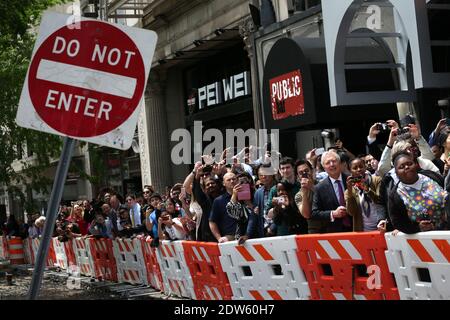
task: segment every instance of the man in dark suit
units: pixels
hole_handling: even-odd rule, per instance
[[[315,188],[313,200],[312,213],[311,219],[318,220],[328,221],[327,225],[321,232],[327,233],[352,231],[352,222],[347,213],[344,195],[346,187],[346,181],[348,176],[341,172],[340,159],[339,155],[333,151],[328,151],[323,154],[321,159],[322,165],[329,176],[320,182]]]

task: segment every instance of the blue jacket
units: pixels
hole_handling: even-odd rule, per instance
[[[249,220],[247,228],[247,235],[251,238],[259,238],[264,237],[264,209],[265,205],[264,200],[264,187],[260,187],[255,193],[253,203],[254,207],[259,207],[259,214],[253,214],[249,216]]]

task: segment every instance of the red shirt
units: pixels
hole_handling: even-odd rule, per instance
[[[88,225],[86,221],[82,218],[77,218],[76,220],[73,218],[69,218],[68,220],[73,223],[74,223],[78,224],[80,231],[81,235],[87,235],[88,233]]]

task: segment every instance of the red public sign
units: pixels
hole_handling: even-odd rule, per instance
[[[110,132],[125,122],[133,113],[138,106],[142,96],[146,78],[143,59],[136,45],[130,37],[118,28],[104,22],[87,20],[80,22],[80,27],[71,29],[64,26],[59,29],[46,38],[37,50],[31,62],[28,79],[29,95],[36,112],[48,126],[61,133],[74,137],[84,138],[97,136]]]
[[[296,116],[304,113],[304,101],[302,77],[300,70],[295,70],[295,71],[278,76],[269,80],[272,111],[272,116],[274,120],[278,120],[287,118],[291,116]]]

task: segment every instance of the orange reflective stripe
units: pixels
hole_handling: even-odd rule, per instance
[[[170,257],[174,257],[174,252],[172,250],[171,245],[166,245],[165,247],[167,252]]]
[[[202,250],[200,250],[200,246],[198,247],[197,248],[197,252],[201,258],[203,260],[201,261],[205,261],[207,260],[206,258],[208,257],[205,257]],[[204,248],[205,250],[206,253],[206,248]]]
[[[255,299],[256,300],[265,300],[259,292],[255,290],[250,290],[249,292]]]
[[[222,300],[222,297],[218,296],[215,291],[215,289],[214,291],[211,287],[210,290],[212,297],[213,295],[214,300]]]
[[[434,240],[433,241],[436,246],[440,251],[449,263],[450,261],[450,246],[447,240],[436,240],[438,239]]]
[[[274,300],[283,300],[281,296],[279,295],[277,291],[273,290],[269,290],[268,293],[273,299]]]
[[[126,248],[126,250],[127,252],[131,252],[130,246],[128,245],[127,241],[124,241],[124,245]]]
[[[346,250],[338,240],[329,240],[330,243],[335,250],[341,258],[342,259],[347,259],[352,260],[352,258]]]
[[[255,260],[245,247],[241,246],[236,246],[237,251],[243,256],[246,261],[255,261]]]
[[[263,259],[267,261],[274,260],[274,259],[270,254],[264,247],[264,246],[260,244],[255,244],[257,245],[254,245],[255,250],[260,254]]]
[[[420,259],[424,262],[434,262],[434,260],[427,251],[419,240],[412,239],[408,239],[407,241],[408,243]]]
[[[169,252],[166,246],[164,245],[161,246],[161,250],[162,252],[164,257],[169,257],[169,255],[170,257]]]
[[[320,257],[320,259],[331,259],[327,252],[325,250],[318,241],[315,244],[315,248]]]

